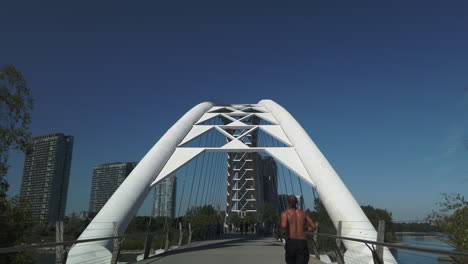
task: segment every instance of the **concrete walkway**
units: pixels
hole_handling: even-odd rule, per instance
[[[236,263],[247,264],[276,263],[281,264],[285,263],[284,256],[284,244],[277,242],[272,238],[257,237],[253,235],[247,236],[236,236],[213,240],[193,243],[191,247],[171,251],[136,263],[141,264],[146,264],[151,263],[155,264],[178,263],[182,264],[187,263],[213,264],[218,263],[227,264]],[[312,255],[309,263],[320,263]]]

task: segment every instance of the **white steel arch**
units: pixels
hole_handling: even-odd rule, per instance
[[[194,107],[178,120],[160,139],[143,158],[95,217],[78,239],[88,239],[92,238],[113,236],[113,222],[117,223],[118,227],[119,233],[123,233],[129,223],[136,213],[151,189],[151,183],[162,169],[165,164],[174,152],[175,148],[192,128],[193,124],[207,111],[215,104],[212,102],[204,102]],[[75,245],[70,251],[66,262],[71,264],[78,263],[110,263],[111,259],[112,241],[96,241],[98,242],[84,243]]]
[[[146,155],[109,200],[78,239],[113,236],[113,222],[118,223],[119,233],[123,233],[130,221],[134,216],[149,192],[151,187],[203,152],[266,152],[316,189],[335,226],[342,220],[343,226],[342,236],[376,240],[377,233],[350,192],[332,167],[299,123],[283,108],[271,100],[263,100],[256,104],[216,105],[211,102],[202,103],[194,107],[173,125]],[[112,245],[109,240],[75,245],[69,253],[67,263],[80,263],[91,260],[95,263],[110,263],[111,257]],[[230,141],[221,147],[185,147],[185,144],[213,129],[227,137]],[[283,143],[284,147],[249,147],[244,140],[246,136],[256,130],[261,130]],[[354,260],[359,259],[361,263],[373,263],[372,257],[368,248],[362,244],[348,241],[343,241],[348,250],[345,254],[345,262],[348,258]],[[211,118],[223,118],[227,124],[221,125],[204,125]],[[385,263],[397,263],[390,252],[385,248],[384,253]],[[256,125],[249,123],[249,119],[254,117],[262,119],[265,123]],[[233,135],[226,131],[234,129],[242,129],[243,134]]]

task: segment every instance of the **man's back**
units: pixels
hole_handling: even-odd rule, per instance
[[[285,257],[286,263],[291,264],[297,264],[299,263],[304,264],[308,263],[309,257],[309,252],[307,247],[307,243],[305,233],[305,225],[306,223],[310,226],[306,229],[309,231],[313,231],[316,229],[316,225],[308,215],[302,210],[297,208],[297,197],[291,194],[288,198],[288,207],[289,209],[281,213],[281,228],[288,233],[288,239],[286,240],[285,251]]]
[[[303,210],[294,208],[291,208],[281,213],[281,227],[287,231],[289,238],[294,239],[306,239],[305,232],[305,223],[310,224],[308,230],[312,231],[316,228],[315,224],[307,214]]]

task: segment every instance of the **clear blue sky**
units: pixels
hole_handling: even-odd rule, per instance
[[[468,85],[468,2],[461,1],[298,1],[289,6],[285,2],[233,1],[172,1],[170,6],[162,1],[63,1],[54,3],[43,1],[3,1],[0,10],[0,64],[12,63],[24,73],[35,100],[32,128],[33,135],[61,132],[75,136],[75,140],[67,212],[87,210],[93,166],[113,161],[138,161],[170,126],[185,112],[197,103],[212,98],[228,103],[254,103],[263,98],[273,99],[289,110],[303,126],[330,161],[360,203],[388,209],[396,220],[423,218],[433,209],[442,192],[458,192],[468,196],[468,152],[463,145],[463,137],[468,135],[468,103],[466,93]],[[9,177],[12,195],[19,193],[24,155],[13,153]]]

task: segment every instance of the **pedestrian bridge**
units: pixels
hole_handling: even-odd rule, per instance
[[[377,240],[377,232],[337,173],[307,133],[288,111],[271,100],[262,100],[255,104],[225,104],[205,102],[193,107],[172,126],[147,153],[116,191],[80,236],[79,240],[116,236],[123,234],[150,192],[156,187],[155,202],[151,215],[165,217],[164,230],[191,223],[193,226],[212,225],[228,226],[239,221],[270,227],[279,224],[276,216],[287,208],[286,199],[287,195],[296,195],[300,202],[299,208],[312,210],[315,196],[319,197],[337,230],[340,222],[347,224],[341,228],[343,236]],[[74,245],[68,255],[67,264],[90,263],[108,264],[112,260],[116,245],[110,239]],[[344,247],[358,252],[363,263],[370,263],[373,257],[365,245],[344,240]],[[389,264],[396,262],[389,250],[384,248],[382,254]],[[245,244],[257,249],[267,240],[253,240]],[[268,254],[270,247],[262,247]],[[281,248],[272,244],[271,248]],[[351,254],[347,251],[345,259]]]
[[[316,194],[320,199],[338,234],[308,233],[309,248],[314,254],[309,263],[319,263],[318,259],[325,261],[318,252],[331,256],[338,263],[392,264],[397,262],[388,248],[395,248],[434,253],[434,250],[407,247],[383,242],[384,224],[379,223],[378,233],[339,176],[300,124],[283,108],[271,100],[263,100],[255,104],[238,104],[230,105],[205,102],[194,107],[175,123],[148,152],[86,228],[76,241],[63,241],[63,223],[58,222],[56,230],[58,243],[31,245],[0,249],[0,254],[49,247],[56,247],[56,263],[81,264],[104,264],[124,262],[125,251],[137,247],[142,260],[137,263],[256,263],[285,263],[283,243],[273,238],[278,236],[279,214],[287,208],[286,197],[291,194],[299,197],[299,208],[314,210]],[[135,228],[134,217],[149,193],[155,190],[153,209],[144,228],[139,227],[138,232],[128,232],[127,227]],[[236,232],[247,231],[265,236],[230,234],[232,225],[239,227]],[[437,250],[438,254],[467,257],[467,253]],[[71,250],[63,248],[71,245]]]

